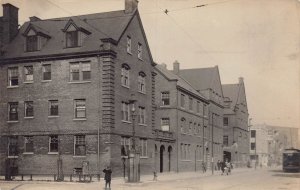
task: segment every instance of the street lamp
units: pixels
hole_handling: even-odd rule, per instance
[[[131,111],[132,125],[132,146],[130,150],[129,149],[128,160],[128,182],[139,182],[140,180],[140,154],[136,147],[135,134],[135,121],[137,114],[136,115],[135,102],[137,101],[134,97],[134,95],[132,95],[132,99],[130,101],[129,99],[129,104],[132,105]]]

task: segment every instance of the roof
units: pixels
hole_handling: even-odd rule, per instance
[[[201,98],[206,100],[206,98],[200,93],[188,82],[182,78],[168,70],[163,66],[159,65],[156,65],[156,69],[169,80],[176,80],[177,82],[177,86],[178,86],[198,96]]]
[[[232,103],[229,105],[231,105],[230,109],[233,110],[234,110],[234,108],[238,100],[239,90],[239,84],[224,84],[222,85],[224,98],[228,97]],[[229,110],[228,112],[230,112]]]
[[[212,80],[213,80],[216,67],[212,67],[210,68],[206,68],[188,69],[180,69],[179,73],[180,77],[187,79],[197,90],[205,90],[211,88]]]
[[[106,38],[111,38],[116,41],[118,41],[126,28],[137,11],[135,11],[132,13],[125,13],[123,9],[119,11],[116,11],[84,15],[67,17],[50,19],[31,21],[25,22],[21,27],[18,34],[10,44],[6,46],[4,50],[6,53],[2,58],[26,57],[29,56],[38,56],[52,54],[62,54],[67,53],[86,52],[98,50],[101,43],[101,39]],[[40,51],[32,52],[24,52],[24,40],[22,35],[27,29],[30,24],[37,30],[42,32],[50,36],[51,38]],[[70,20],[78,27],[83,28],[91,33],[85,40],[81,47],[71,48],[64,48],[64,35],[63,31],[62,31]]]

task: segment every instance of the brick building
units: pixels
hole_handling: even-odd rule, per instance
[[[246,166],[249,159],[249,136],[248,121],[249,115],[247,106],[246,93],[243,78],[239,78],[239,83],[235,84],[224,84],[222,85],[224,96],[224,107],[225,105],[223,122],[224,128],[224,135],[223,139],[224,149],[224,157],[230,160],[238,166]]]
[[[195,171],[202,170],[202,162],[209,164],[208,157],[208,147],[207,145],[209,141],[208,136],[209,132],[208,127],[208,102],[203,95],[198,92],[186,81],[177,75],[167,70],[166,65],[157,65],[156,68],[157,73],[156,80],[156,101],[157,109],[156,114],[157,123],[156,125],[161,134],[164,138],[157,139],[156,144],[158,151],[156,166],[159,171],[175,171],[179,172],[184,171]],[[166,159],[162,161],[165,151],[168,155]],[[165,138],[169,136],[171,138]]]
[[[220,77],[219,70],[217,66],[210,68],[181,69],[178,62],[174,62],[173,73],[179,76],[188,82],[197,91],[202,94],[209,101],[208,108],[208,135],[208,139],[205,145],[206,149],[206,154],[207,162],[211,162],[211,164],[208,164],[208,168],[214,165],[215,168],[217,160],[223,160],[223,151],[222,147],[223,141],[223,105],[223,95]]]
[[[55,174],[57,169],[57,160],[61,159],[64,174],[79,173],[84,172],[89,168],[88,173],[99,173],[105,165],[110,164],[114,171],[113,175],[122,175],[126,165],[127,151],[131,146],[132,127],[135,123],[137,143],[141,152],[141,173],[148,173],[153,171],[154,157],[154,140],[153,135],[155,130],[154,99],[155,80],[154,65],[143,28],[137,6],[137,0],[125,0],[125,10],[44,20],[33,16],[18,29],[18,9],[10,4],[3,4],[3,16],[1,20],[0,36],[2,45],[0,61],[0,156],[0,173],[11,171],[21,174]],[[135,104],[135,113],[131,110]]]

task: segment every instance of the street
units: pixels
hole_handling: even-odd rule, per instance
[[[285,190],[296,190],[300,189],[300,173],[284,173],[280,170],[252,169],[238,169],[233,171],[232,174],[227,176],[221,175],[218,171],[212,176],[209,172],[205,174],[192,172],[176,174],[177,173],[166,174],[158,177],[158,181],[152,181],[150,176],[142,176],[142,182],[135,184],[124,183],[123,179],[112,179],[112,190],[143,189],[150,190],[154,189],[173,190]],[[65,190],[90,189],[88,190],[104,189],[104,182],[101,178],[100,182],[85,183],[63,182],[30,182],[26,181],[22,182],[18,181],[9,182],[1,181],[0,184],[1,190],[54,190],[54,189]]]

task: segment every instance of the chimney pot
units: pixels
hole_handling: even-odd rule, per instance
[[[244,77],[239,77],[239,83],[242,84],[244,79],[242,78]]]
[[[31,22],[37,21],[41,21],[42,20],[38,17],[34,16],[30,17],[29,18]]]
[[[173,64],[173,70],[174,74],[178,75],[180,70],[180,64],[176,59],[175,62]]]
[[[167,69],[167,65],[165,63],[161,63],[161,66],[166,69]]]
[[[128,14],[132,13],[137,9],[138,5],[138,0],[125,0],[125,12],[126,14],[130,13]]]

